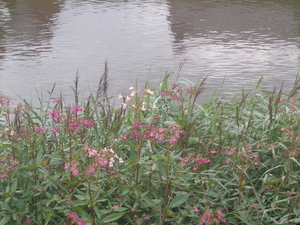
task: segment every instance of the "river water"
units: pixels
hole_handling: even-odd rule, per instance
[[[167,71],[178,74],[179,66],[183,64],[180,75],[195,82],[200,77],[207,77],[205,88],[207,94],[222,86],[231,91],[245,87],[250,88],[254,86],[261,76],[264,76],[264,86],[279,86],[283,80],[287,88],[291,87],[300,68],[300,0],[294,0],[165,0],[126,0],[122,1],[112,0],[0,0],[0,91],[13,97],[20,96],[27,99],[36,99],[36,89],[39,93],[43,89],[50,90],[56,81],[56,94],[72,95],[71,87],[77,72],[80,77],[80,88],[82,96],[87,96],[88,92],[96,90],[99,78],[103,72],[105,59],[109,63],[110,95],[117,95],[135,84],[144,85],[148,79],[155,85]]]

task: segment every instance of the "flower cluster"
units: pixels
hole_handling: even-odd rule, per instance
[[[8,175],[6,174],[11,172],[13,168],[17,167],[19,164],[17,160],[12,157],[8,156],[5,157],[1,158],[0,159],[0,179],[2,179],[6,177]]]
[[[70,170],[72,172],[73,176],[78,176],[79,174],[79,167],[78,169],[79,162],[77,161],[72,161],[68,163],[65,163],[64,168],[66,170]]]
[[[228,151],[228,155],[232,157],[233,156],[240,156],[245,159],[242,161],[247,161],[251,163],[252,163],[257,166],[260,165],[259,160],[259,156],[257,153],[253,152],[252,147],[251,145],[245,145],[239,152],[236,148],[232,148],[232,149]],[[228,164],[232,162],[235,163],[236,161],[235,159],[231,158],[224,161]],[[257,148],[260,148],[260,145],[258,145]]]
[[[2,108],[4,106],[10,106],[11,102],[10,103],[11,99],[11,98],[5,95],[0,92],[0,108]]]
[[[178,83],[174,83],[170,88],[169,90],[161,92],[161,95],[164,96],[168,96],[170,100],[182,100],[186,94],[190,94],[198,96],[203,90],[202,88],[196,87],[186,88],[182,88]]]
[[[195,157],[195,163],[196,163],[192,170],[195,171],[196,171],[203,165],[211,163],[211,160],[209,158],[205,158],[201,156],[200,157],[199,155]]]
[[[147,110],[149,108],[153,109],[157,107],[154,105],[149,104],[146,102],[141,99],[143,98],[140,98],[141,94],[138,98],[137,95],[137,92],[135,87],[133,86],[132,85],[129,89],[133,91],[129,94],[120,94],[118,98],[119,99],[123,99],[122,105],[124,110],[125,109],[126,109],[128,105],[132,105],[130,106],[136,109],[139,109],[143,111]],[[143,88],[142,90],[144,94],[149,95],[154,95],[154,91],[152,91],[149,89]],[[139,101],[133,102],[135,96],[136,98],[137,96],[136,100],[139,99]]]
[[[86,225],[87,223],[86,221],[80,220],[80,218],[78,214],[79,213],[72,212],[68,212],[67,215],[67,220],[70,222],[67,224],[78,225]]]
[[[93,127],[96,123],[97,125],[97,122],[93,120],[83,120],[72,118],[71,118],[67,120],[68,126],[68,130],[77,130],[82,127]]]
[[[19,215],[18,219],[19,221],[23,221],[24,219],[25,223],[26,224],[30,224],[31,220],[29,217],[24,217],[23,215]]]
[[[52,112],[48,112],[47,114],[48,116],[52,116],[52,118],[53,122],[57,122],[57,123],[61,122],[62,117],[61,115],[61,111],[57,110],[53,110]]]
[[[166,140],[170,143],[168,144],[173,145],[179,140],[181,136],[185,134],[185,132],[180,126],[176,124],[163,128],[164,127],[159,127],[151,123],[147,125],[143,126],[141,126],[145,124],[142,122],[136,122],[133,126],[133,132],[128,133],[121,139],[126,140],[130,136],[132,136],[137,143],[141,138],[155,142],[161,142]]]
[[[211,210],[207,210],[202,216],[199,222],[199,225],[218,225],[222,223],[226,223],[226,220],[224,215],[222,211],[223,210],[217,210],[213,211]]]
[[[107,172],[110,172],[114,166],[115,159],[118,159],[119,162],[122,163],[124,162],[122,158],[121,158],[115,153],[113,149],[106,149],[108,148],[101,149],[89,148],[86,146],[83,148],[86,153],[90,159],[92,159],[90,164],[87,168],[86,172],[85,173],[86,175],[90,175],[93,174],[102,167],[107,168]]]

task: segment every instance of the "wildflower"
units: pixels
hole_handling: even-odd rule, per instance
[[[175,144],[177,140],[174,138],[173,138],[169,139],[169,141],[170,145],[174,145]]]
[[[233,155],[235,151],[234,147],[233,149],[231,149],[228,153],[228,155]]]
[[[214,149],[209,152],[212,154],[219,154],[217,153],[219,152]]]
[[[58,129],[57,127],[53,127],[51,132],[54,134],[56,134]]]
[[[83,111],[82,107],[78,105],[79,106],[74,107],[71,111],[71,112],[73,115],[77,115],[77,112],[82,111]]]
[[[131,97],[135,96],[137,92],[136,91],[132,91],[132,93],[130,95]]]
[[[290,99],[291,104],[292,103],[296,103],[297,101],[297,99],[293,97],[293,98]]]
[[[31,222],[30,218],[26,218],[25,221],[26,224],[29,224]]]
[[[181,158],[181,162],[183,163],[187,163],[189,160],[189,158]]]
[[[197,207],[195,207],[193,208],[195,213],[200,212],[200,209]]]
[[[78,169],[73,169],[72,173],[74,176],[78,176],[79,174],[79,173]]]
[[[78,213],[73,212],[69,212],[67,213],[67,217],[70,221],[72,225],[73,224],[79,222],[79,218]]]
[[[114,209],[117,209],[121,207],[118,205],[113,206]]]
[[[85,221],[81,220],[77,222],[77,225],[86,225],[88,223]]]
[[[151,219],[148,215],[144,217],[145,220],[149,220],[150,222]]]
[[[70,206],[71,204],[71,200],[69,199],[66,200],[66,205]]]
[[[265,188],[265,190],[270,190],[272,187],[272,185],[267,185]]]
[[[6,177],[6,174],[0,174],[0,179],[2,179]]]
[[[279,101],[281,102],[285,101],[285,98],[281,97],[280,97]]]
[[[254,209],[258,209],[259,208],[258,205],[254,204],[253,207]]]
[[[143,91],[148,94],[153,95],[154,95],[154,92],[149,89],[147,89],[143,88]]]
[[[130,86],[129,90],[130,89],[131,90],[135,90],[135,86]]]

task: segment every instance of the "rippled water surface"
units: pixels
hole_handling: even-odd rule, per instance
[[[288,88],[292,85],[300,67],[300,0],[256,0],[248,1],[210,0],[151,0],[139,1],[61,0],[57,1],[41,0],[0,0],[0,91],[15,97],[19,95],[25,98],[35,98],[35,87],[39,92],[42,88],[50,90],[56,80],[56,92],[71,95],[71,87],[77,71],[80,77],[80,88],[84,96],[90,91],[95,91],[99,78],[103,71],[105,59],[108,60],[110,83],[110,94],[115,95],[124,91],[137,82],[142,85],[147,80],[157,83],[166,71],[177,73],[180,63],[185,62],[180,75],[194,81],[199,77],[207,76],[206,89],[208,93],[221,86],[225,77],[224,87],[231,90],[238,89],[242,86],[253,87],[262,75],[264,78],[264,84],[269,86],[280,85],[283,80]]]

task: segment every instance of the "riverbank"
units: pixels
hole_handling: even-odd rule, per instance
[[[298,77],[293,88],[287,95],[279,89],[269,92],[260,87],[261,79],[255,89],[249,92],[243,91],[229,99],[220,99],[215,93],[209,101],[197,105],[198,99],[202,93],[205,79],[193,84],[186,81],[169,82],[171,74],[166,75],[158,86],[130,87],[127,93],[120,94],[119,99],[107,97],[108,79],[106,70],[100,81],[97,93],[88,97],[86,101],[78,102],[78,78],[73,89],[75,98],[74,104],[65,104],[63,96],[52,96],[50,91],[47,99],[39,98],[41,106],[37,107],[24,102],[12,107],[10,98],[1,92],[0,99],[0,144],[1,152],[0,167],[1,201],[0,224],[115,224],[290,224],[300,223],[299,188],[299,126],[300,122],[298,92],[300,88]]]

